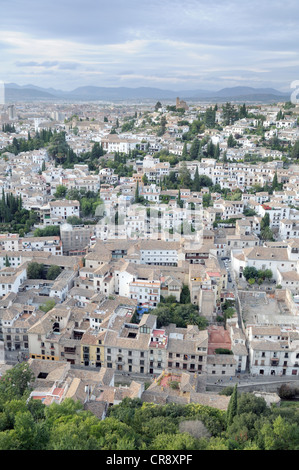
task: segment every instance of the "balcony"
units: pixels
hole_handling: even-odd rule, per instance
[[[64,351],[66,354],[70,354],[75,355],[76,353],[76,348],[66,347],[65,346]]]
[[[271,358],[270,362],[270,366],[273,367],[273,366],[275,367],[279,365],[279,359],[277,358]]]

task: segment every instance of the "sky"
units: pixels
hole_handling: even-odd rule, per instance
[[[290,91],[292,82],[299,79],[299,0],[252,0],[248,2],[244,0],[77,0],[0,0],[0,81],[6,83],[31,84],[45,88],[72,90],[80,86],[129,87],[150,87],[173,90],[218,90],[225,87],[250,86],[257,88],[272,87],[282,91]]]

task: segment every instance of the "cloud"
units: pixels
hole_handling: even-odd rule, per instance
[[[187,90],[191,86],[196,88],[225,86],[235,79],[241,83],[287,86],[292,80],[299,79],[299,31],[297,20],[299,13],[299,3],[294,0],[285,0],[282,6],[280,1],[253,0],[241,3],[234,0],[215,0],[211,3],[204,0],[149,0],[145,3],[138,0],[112,0],[108,2],[89,0],[56,1],[18,0],[10,1],[2,0],[0,6],[1,28],[0,34],[1,72],[0,78],[5,77],[9,81],[23,80],[27,76],[19,74],[20,69],[33,76],[36,82],[42,76],[39,85],[43,86],[48,75],[46,86],[59,86],[63,83],[88,84],[97,84],[100,76],[102,86],[116,85],[137,86],[159,85],[174,88],[179,84]],[[72,77],[68,72],[74,70]]]
[[[59,63],[57,61],[53,62],[46,61],[41,63],[33,61],[25,62],[23,62],[17,61],[16,64],[19,67],[40,67],[51,68],[57,66]]]

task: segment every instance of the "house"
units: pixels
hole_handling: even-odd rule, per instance
[[[258,375],[271,376],[297,376],[299,369],[299,335],[297,330],[285,329],[279,326],[272,325],[266,326],[257,326],[249,326],[247,331],[249,343],[249,360],[251,373]]]

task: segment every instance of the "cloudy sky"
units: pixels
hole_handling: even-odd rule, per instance
[[[241,0],[53,0],[0,0],[0,80],[6,83],[13,82],[21,85],[32,84],[43,87],[70,90],[83,85],[136,87],[148,86],[174,90],[202,89],[217,90],[227,86],[273,87],[283,91],[290,91],[291,82],[299,79],[299,0],[252,0],[248,2]]]

